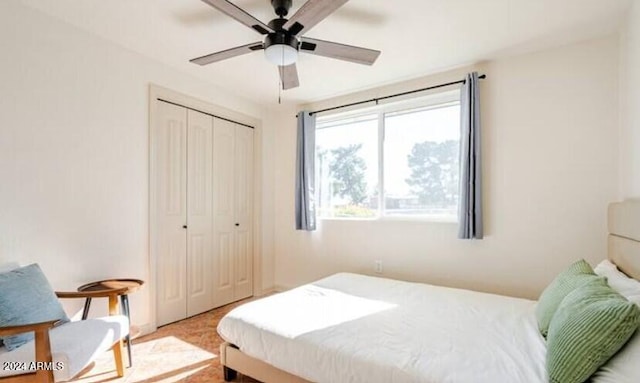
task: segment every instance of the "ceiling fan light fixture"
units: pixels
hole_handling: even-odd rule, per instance
[[[276,65],[282,66],[286,66],[292,64],[296,62],[298,57],[298,51],[293,47],[289,45],[285,44],[274,44],[269,46],[264,50],[266,58],[272,63]]]

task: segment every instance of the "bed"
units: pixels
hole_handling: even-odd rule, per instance
[[[266,383],[343,382],[364,383],[422,382],[427,383],[462,382],[548,382],[545,364],[546,344],[538,329],[534,313],[536,301],[450,288],[344,273],[340,273],[304,286],[243,305],[233,310],[220,321],[218,331],[226,342],[221,347],[221,358],[226,380],[233,380],[237,371]],[[626,201],[609,205],[608,258],[629,276],[640,280],[640,201]]]

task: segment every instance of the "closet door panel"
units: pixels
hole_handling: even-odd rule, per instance
[[[253,223],[252,219],[253,201],[253,129],[235,124],[234,180],[235,196],[234,206],[236,222],[235,248],[234,295],[235,300],[246,298],[253,294],[253,277],[252,273],[253,267]]]
[[[192,316],[210,310],[213,306],[213,274],[215,270],[213,263],[213,245],[212,241],[213,231],[213,202],[211,196],[213,192],[212,174],[213,170],[213,117],[196,111],[188,110],[187,184],[187,281],[187,316]]]
[[[187,115],[185,108],[158,101],[158,117],[156,127],[155,163],[156,183],[151,186],[156,188],[156,206],[154,206],[156,216],[157,276],[157,324],[162,325],[184,318],[186,311],[186,230],[182,227],[186,222],[186,185]]]
[[[216,270],[214,281],[214,298],[215,306],[220,306],[232,302],[234,298],[234,258],[235,237],[234,202],[235,198],[234,191],[234,150],[235,133],[234,124],[224,120],[214,118],[213,141],[213,217],[214,223],[213,232],[214,266]]]

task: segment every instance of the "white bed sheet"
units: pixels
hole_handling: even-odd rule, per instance
[[[346,273],[340,273],[304,286],[243,305],[233,310],[220,321],[218,331],[225,340],[238,346],[245,354],[262,360],[278,368],[311,381],[321,383],[397,383],[404,382],[442,383],[455,382],[528,383],[547,382],[545,363],[546,345],[538,330],[534,313],[535,301],[469,291]]]

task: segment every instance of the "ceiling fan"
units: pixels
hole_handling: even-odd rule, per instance
[[[367,65],[372,65],[381,53],[380,51],[310,38],[301,36],[349,0],[307,0],[289,20],[285,18],[292,5],[292,0],[271,0],[271,4],[278,17],[265,24],[229,1],[225,0],[201,0],[206,3],[259,33],[265,36],[263,42],[256,42],[210,54],[190,60],[194,63],[204,65],[260,50],[264,50],[267,59],[278,66],[282,88],[287,89],[298,87],[299,83],[296,65],[297,57],[300,51],[321,56]]]

